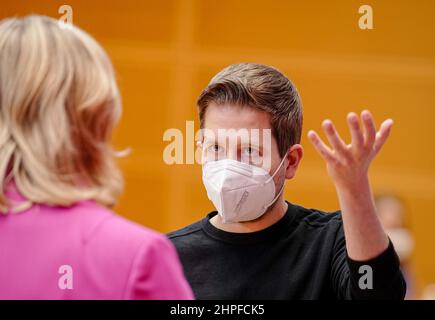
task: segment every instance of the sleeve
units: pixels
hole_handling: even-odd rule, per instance
[[[148,241],[141,246],[137,253],[133,263],[127,283],[124,298],[131,300],[147,299],[148,300],[190,300],[194,298],[192,291],[185,277],[177,254],[172,244],[162,235],[157,235],[152,241]]]
[[[337,232],[336,239],[333,250],[332,264],[331,271],[332,285],[338,299],[373,300],[383,299],[396,300],[403,300],[406,292],[406,284],[400,268],[400,262],[390,239],[387,249],[376,257],[366,261],[356,261],[351,259],[347,254],[344,232],[342,222]]]

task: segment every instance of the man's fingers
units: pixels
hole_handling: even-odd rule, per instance
[[[363,121],[364,130],[365,146],[368,147],[372,147],[376,137],[376,130],[373,118],[371,114],[368,110],[363,110],[361,113],[362,123]]]
[[[373,148],[375,153],[376,154],[377,154],[384,144],[390,134],[393,123],[393,119],[386,119],[381,125],[380,129],[376,135],[376,137]]]
[[[352,148],[354,145],[357,150],[363,147],[368,148],[377,154],[384,144],[390,133],[393,122],[391,119],[386,120],[382,123],[378,132],[376,132],[374,121],[372,116],[368,110],[364,110],[361,115],[363,131],[360,125],[358,115],[352,112],[348,114],[347,119],[352,138]],[[341,138],[330,120],[326,120],[322,123],[322,127],[325,132],[332,149],[328,147],[315,131],[311,130],[308,133],[308,137],[315,148],[326,161],[331,162],[335,162],[337,156],[349,157],[352,155],[348,151],[348,147]]]
[[[339,135],[335,128],[331,120],[326,120],[322,122],[322,127],[326,134],[328,140],[333,148],[339,153],[344,154],[347,150],[347,148],[345,144]]]
[[[326,161],[330,161],[334,160],[333,154],[331,149],[325,144],[315,131],[311,130],[308,133],[308,137],[311,142],[319,153]]]
[[[352,139],[352,146],[356,149],[358,149],[362,147],[364,143],[364,137],[360,126],[359,119],[357,114],[353,112],[350,112],[347,117],[348,127],[349,127]]]

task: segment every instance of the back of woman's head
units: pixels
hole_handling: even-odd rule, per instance
[[[122,179],[114,161],[114,153],[110,145],[111,133],[121,113],[120,97],[111,63],[103,49],[87,34],[78,28],[66,25],[51,18],[39,16],[29,16],[24,18],[13,18],[0,21],[0,211],[7,212],[12,209],[5,193],[6,186],[13,180],[20,193],[31,203],[67,206],[80,200],[93,199],[105,205],[113,205],[122,188]]]

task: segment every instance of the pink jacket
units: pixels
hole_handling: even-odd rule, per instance
[[[0,214],[0,299],[193,299],[193,294],[185,278],[175,250],[172,245],[163,235],[133,223],[92,201],[82,201],[68,208],[42,205],[33,205],[30,209],[17,213]],[[24,200],[13,186],[8,192],[7,197],[15,202]]]

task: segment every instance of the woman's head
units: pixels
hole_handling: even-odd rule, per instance
[[[22,195],[31,202],[55,205],[69,205],[80,200],[93,199],[105,205],[113,205],[122,188],[122,178],[114,162],[114,153],[110,145],[111,132],[120,117],[121,109],[120,98],[111,62],[102,48],[90,36],[80,29],[60,23],[55,19],[39,16],[30,16],[23,18],[13,18],[0,21],[0,210],[4,212],[10,210],[5,193],[5,187],[12,179]]]

